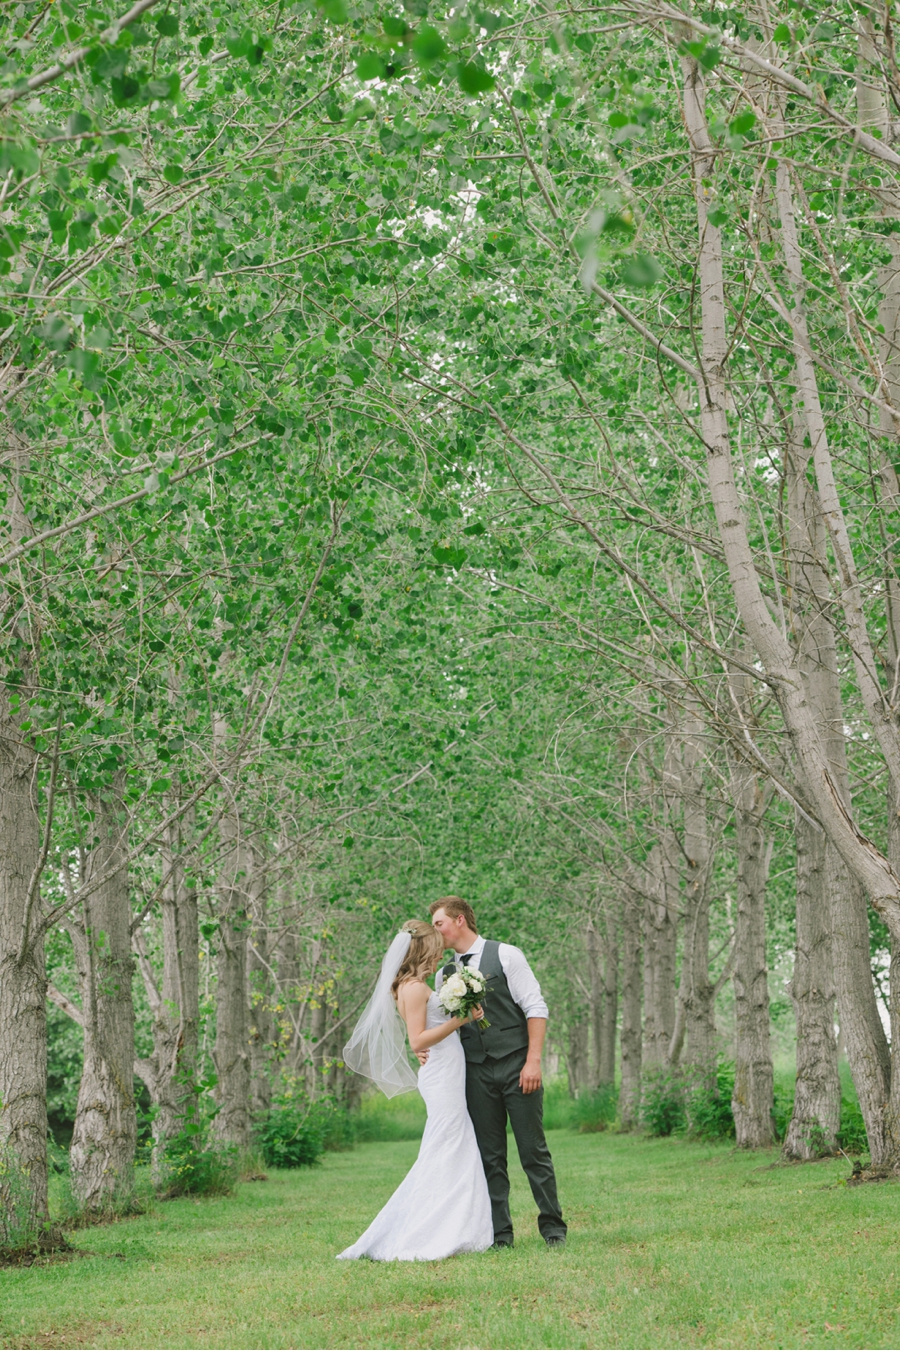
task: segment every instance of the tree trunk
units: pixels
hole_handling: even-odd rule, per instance
[[[244,1150],[249,1147],[251,1138],[249,1030],[249,1011],[247,999],[247,943],[249,924],[246,870],[246,850],[241,840],[239,822],[232,811],[222,817],[221,830],[224,856],[219,894],[216,1013],[216,1038],[213,1056],[217,1077],[216,1092],[218,1111],[213,1121],[213,1133],[219,1140]]]
[[[127,1204],[132,1194],[137,1130],[134,1084],[134,1012],[132,986],[133,967],[128,872],[124,862],[127,851],[127,815],[122,795],[123,777],[119,774],[110,790],[91,797],[93,844],[87,859],[85,884],[114,869],[110,877],[85,899],[83,943],[75,948],[79,961],[84,1019],[84,1060],[70,1154],[74,1194],[88,1211],[101,1211]]]
[[[800,656],[805,685],[828,758],[833,793],[838,796],[849,818],[852,812],[843,728],[843,716],[835,637],[830,617],[831,591],[823,565],[827,546],[826,522],[832,522],[832,548],[840,566],[842,604],[859,677],[862,658],[856,646],[867,644],[860,592],[842,542],[843,526],[819,506],[829,497],[825,480],[831,473],[825,420],[819,399],[816,371],[801,341],[795,340],[794,353],[800,399],[789,472],[789,497],[795,578],[803,585],[794,589],[794,606],[801,614]],[[885,1119],[890,1080],[890,1052],[877,1009],[871,971],[867,910],[863,889],[831,844],[826,847],[824,900],[831,911],[832,952],[840,1021],[874,1163],[883,1164],[891,1154]],[[789,167],[781,160],[776,171],[777,196],[787,275],[793,292],[795,326],[805,335],[803,309],[804,281]],[[815,501],[806,477],[809,464],[814,462],[819,482],[819,501]],[[867,700],[870,716],[879,712],[874,691]],[[868,658],[864,664],[867,681],[872,679],[872,666]],[[859,682],[865,700],[865,682]]]
[[[704,778],[704,724],[697,707],[691,707],[684,719],[681,764],[681,789],[684,819],[685,936],[683,962],[687,966],[688,978],[685,996],[686,1016],[687,1062],[704,1076],[715,1076],[718,1047],[714,1013],[714,989],[709,976],[709,877],[711,865],[711,852]]]
[[[650,1067],[666,1066],[676,1021],[675,1002],[676,933],[675,914],[670,904],[670,889],[667,883],[667,852],[658,844],[651,852],[646,872],[656,890],[644,899],[644,1034],[643,1063]]]
[[[637,1124],[639,1107],[642,1063],[641,1016],[642,979],[641,930],[641,907],[639,899],[629,890],[625,895],[623,912],[622,1016],[621,1033],[621,1076],[619,1102],[619,1119],[622,1130],[633,1130]]]
[[[191,829],[193,815],[168,829],[162,855],[163,876],[168,878],[162,893],[163,972],[161,994],[154,1013],[153,1098],[156,1114],[153,1124],[153,1172],[161,1183],[165,1174],[163,1155],[165,1143],[195,1118],[199,1022],[199,922],[196,890],[186,877],[182,856],[184,841]]]
[[[0,1160],[8,1153],[21,1173],[26,1194],[22,1216],[22,1201],[0,1183],[0,1246],[14,1239],[19,1229],[42,1226],[48,1217],[47,1185],[48,1181],[46,1088],[47,1078],[46,987],[43,937],[36,903],[30,906],[33,877],[40,858],[40,826],[34,799],[35,757],[20,727],[27,711],[5,688],[0,688]]]
[[[602,1066],[605,1037],[605,994],[602,970],[600,937],[593,920],[589,920],[586,931],[586,943],[590,988],[590,1021],[592,1052],[591,1067],[591,1083],[594,1088],[603,1083],[601,1066]]]
[[[769,610],[755,568],[743,505],[737,490],[728,429],[725,373],[728,347],[720,229],[709,219],[710,185],[716,178],[716,155],[706,122],[703,77],[698,62],[686,54],[680,58],[685,77],[684,113],[691,144],[700,241],[699,294],[701,299],[702,357],[698,389],[710,490],[731,584],[746,631],[761,661],[766,680],[778,702],[791,747],[799,765],[802,782],[822,828],[885,921],[894,943],[900,942],[900,878],[885,855],[864,835],[836,785],[830,760],[791,647]],[[887,726],[881,692],[874,688],[875,674],[850,544],[835,486],[826,441],[818,436],[813,446],[821,504],[842,569],[841,601],[863,700],[892,776],[900,782],[896,731]],[[900,1162],[900,1116],[892,1115],[885,1132],[891,1138],[887,1153],[892,1161]],[[794,357],[799,371],[806,360],[803,331],[798,329]],[[803,391],[804,407],[814,396],[806,381]]]
[[[705,115],[705,93],[701,69],[693,57],[681,57],[685,75],[684,114],[691,142],[700,243],[700,277],[702,360],[698,391],[711,497],[731,585],[747,634],[761,661],[764,679],[777,699],[791,747],[800,766],[802,780],[822,826],[866,891],[893,935],[900,939],[900,879],[882,852],[867,839],[836,794],[827,756],[789,644],[769,611],[755,567],[743,506],[736,484],[726,413],[727,396],[725,373],[728,349],[720,228],[709,221],[710,183],[715,180],[716,152],[711,141]]]
[[[890,257],[878,276],[880,295],[878,317],[881,333],[879,352],[882,374],[880,395],[896,410],[900,409],[900,235],[895,228],[900,221],[900,192],[888,182],[882,195],[883,215],[894,228],[881,237]],[[860,126],[877,129],[883,138],[889,139],[890,121],[887,93],[871,15],[861,11],[858,17],[860,61],[857,70],[857,107]],[[894,1143],[900,1143],[900,941],[900,937],[892,936],[890,987],[891,1039],[890,1062],[887,1069],[888,1107],[882,1134],[866,1128],[874,1161],[877,1151],[888,1160]],[[879,413],[881,433],[881,491],[884,499],[893,506],[895,518],[900,505],[900,485],[896,468],[898,441],[900,437],[900,414],[891,412],[882,405]],[[887,682],[892,685],[900,668],[900,578],[894,561],[889,554],[883,582],[886,618]],[[896,872],[900,873],[900,777],[888,775],[888,816],[889,856]],[[861,900],[854,902],[858,917]]]
[[[797,1064],[793,1112],[783,1146],[785,1157],[810,1160],[835,1149],[840,1117],[840,1093],[834,1027],[835,997],[832,962],[825,837],[798,814],[795,823],[796,861],[796,938],[794,967],[790,990],[796,1018],[796,1058]]]
[[[37,637],[28,621],[13,626],[17,649],[12,660],[21,673],[18,689],[0,684],[0,1152],[21,1175],[24,1198],[0,1188],[0,1244],[15,1240],[22,1229],[43,1227],[48,1219],[46,984],[44,938],[40,922],[38,871],[41,855],[40,827],[36,796],[36,758],[27,734],[21,726],[28,717],[27,703]],[[6,510],[7,540],[14,545],[31,532],[19,488],[19,472],[25,448],[12,434],[3,455],[10,467]],[[14,615],[19,602],[8,594],[1,599]]]
[[[568,1029],[567,1074],[569,1094],[574,1097],[588,1084],[589,1076],[589,1026],[588,1021],[582,1018],[571,1022]]]
[[[738,1147],[754,1149],[773,1145],[774,1081],[769,1029],[769,1004],[765,922],[766,890],[770,856],[761,820],[766,801],[754,771],[732,759],[731,769],[732,791],[736,811],[735,828],[737,860],[737,911],[734,942],[733,986],[735,1001],[735,1074],[732,1104]],[[743,676],[731,680],[745,706],[749,704],[749,679]]]
[[[615,917],[608,912],[603,919],[603,1019],[597,1071],[599,1085],[613,1085],[615,1078],[615,1050],[618,1010],[618,966],[619,962],[617,929]]]
[[[272,987],[269,936],[267,921],[267,884],[259,852],[252,851],[253,873],[250,889],[252,923],[248,935],[248,998],[250,1022],[249,1035],[251,1090],[251,1110],[254,1120],[264,1117],[270,1108],[272,1095],[271,1065],[275,1030],[272,1006],[274,993]]]

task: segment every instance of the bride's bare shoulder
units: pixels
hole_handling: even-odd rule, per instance
[[[398,1004],[402,1002],[424,1003],[432,991],[425,982],[418,978],[409,978],[400,983],[397,992]]]

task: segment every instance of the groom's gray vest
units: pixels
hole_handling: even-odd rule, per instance
[[[512,996],[500,962],[499,943],[487,940],[477,965],[487,981],[483,1002],[484,1014],[490,1026],[486,1031],[479,1030],[474,1023],[464,1025],[459,1031],[467,1062],[482,1063],[488,1058],[501,1058],[527,1048],[529,1039],[526,1016]],[[442,969],[444,980],[456,971],[456,963],[450,963]]]

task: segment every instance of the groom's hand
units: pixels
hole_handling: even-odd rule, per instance
[[[415,1054],[419,1063],[423,1066],[426,1064],[429,1057],[429,1050],[423,1050]]]
[[[541,1064],[540,1059],[527,1059],[520,1074],[519,1083],[524,1094],[530,1094],[541,1088],[542,1081]]]

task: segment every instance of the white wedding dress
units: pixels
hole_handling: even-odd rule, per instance
[[[429,1059],[418,1072],[418,1087],[426,1103],[427,1120],[418,1158],[406,1178],[358,1241],[336,1257],[342,1259],[433,1261],[461,1253],[486,1251],[493,1242],[491,1206],[483,1167],[465,1097],[465,1057],[457,1030],[430,1049]],[[434,1028],[448,1019],[432,992],[426,1007],[426,1028]]]

